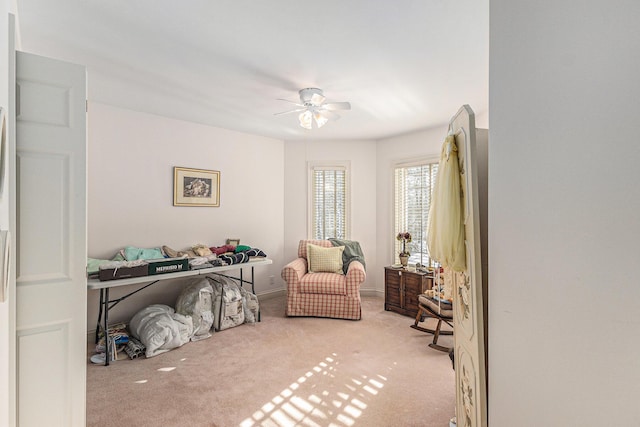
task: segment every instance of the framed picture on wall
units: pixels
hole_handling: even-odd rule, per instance
[[[174,206],[196,206],[219,207],[220,203],[220,171],[198,169],[179,167],[174,167]]]

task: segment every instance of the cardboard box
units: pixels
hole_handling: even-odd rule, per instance
[[[189,271],[189,266],[188,259],[184,258],[165,258],[167,259],[151,260],[148,261],[148,275],[153,275],[171,273]]]
[[[99,274],[98,276],[100,281],[103,281],[128,278],[146,276],[148,273],[148,264],[144,263],[134,266],[125,266],[123,262],[121,266],[111,266],[107,267],[101,266],[99,269]]]

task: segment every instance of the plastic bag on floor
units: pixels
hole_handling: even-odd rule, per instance
[[[245,323],[254,324],[258,321],[259,311],[259,304],[258,297],[254,294],[244,289],[243,287],[239,286],[239,289],[241,293],[243,302],[243,308],[245,320],[244,321]]]
[[[175,313],[174,309],[168,306],[160,304],[153,304],[141,310],[134,315],[130,322],[129,327],[131,334],[145,345],[146,349],[145,354],[147,358],[166,352],[174,348],[179,347],[188,342],[193,332],[193,325],[191,317]]]
[[[232,280],[228,278],[214,274],[207,277],[213,288],[213,300],[212,307],[214,318],[214,330],[219,331],[234,327],[244,323],[245,319],[242,295],[238,285]]]
[[[204,278],[198,278],[186,287],[179,296],[176,302],[176,312],[183,315],[191,317],[193,322],[193,334],[190,341],[197,341],[211,337],[210,331],[213,325],[213,316],[212,307],[213,289],[209,281]]]

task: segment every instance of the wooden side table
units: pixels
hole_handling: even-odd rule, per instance
[[[418,295],[433,287],[433,279],[432,274],[410,271],[404,268],[385,267],[385,310],[394,312],[415,318],[418,312]]]

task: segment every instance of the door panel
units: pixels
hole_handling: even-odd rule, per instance
[[[19,426],[83,426],[85,422],[86,343],[86,126],[86,77],[84,67],[18,51],[16,55],[16,110],[17,218],[16,315],[17,401]]]
[[[487,426],[487,400],[484,328],[483,291],[486,282],[483,278],[481,240],[480,225],[481,208],[478,190],[478,173],[476,153],[476,141],[475,118],[472,110],[465,104],[451,121],[451,127],[456,139],[462,186],[465,234],[466,271],[454,274],[454,338],[456,381],[456,406],[457,426]],[[486,211],[483,215],[486,222]],[[485,175],[479,179],[486,179]]]

